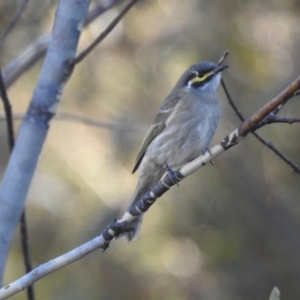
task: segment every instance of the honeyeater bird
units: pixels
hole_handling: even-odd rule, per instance
[[[220,110],[217,92],[221,77],[221,72],[229,66],[223,65],[218,65],[212,62],[203,61],[190,66],[179,79],[175,86],[163,102],[141,145],[133,171],[133,174],[140,166],[138,183],[129,205],[127,211],[138,202],[147,191],[159,181],[165,172],[172,173],[172,168],[177,167],[194,159],[209,149],[208,146],[215,133],[219,121]],[[141,225],[143,214],[127,226],[132,230],[122,234],[127,242],[137,238]]]

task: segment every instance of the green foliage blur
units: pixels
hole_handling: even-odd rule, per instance
[[[223,73],[223,77],[234,100],[245,117],[249,117],[278,93],[299,74],[300,48],[300,3],[295,0],[252,1],[146,0],[138,3],[103,43],[87,58],[77,66],[64,92],[58,113],[68,113],[119,124],[121,129],[132,125],[136,131],[113,130],[62,120],[53,121],[26,204],[33,264],[37,266],[74,248],[98,235],[108,222],[119,216],[127,204],[135,187],[137,176],[131,174],[135,158],[144,134],[162,102],[181,74],[189,65],[202,60],[218,61],[226,49],[231,52],[225,62],[231,67]],[[267,299],[273,287],[277,286],[285,299],[300,299],[300,226],[299,175],[253,137],[249,135],[241,144],[224,153],[214,161],[214,166],[208,165],[174,187],[154,205],[146,215],[139,239],[129,244],[121,240],[114,242],[106,252],[97,251],[79,261],[40,280],[35,286],[37,299],[108,299],[183,300],[187,299],[234,300]],[[0,47],[0,61],[2,69],[42,36],[51,32],[57,1],[30,0],[27,8],[15,29]],[[299,125],[275,124],[258,131],[300,166]],[[24,113],[31,97],[42,63],[40,61],[7,90],[15,113]],[[229,105],[221,87],[219,93],[222,109],[222,115],[212,146],[240,124]],[[22,276],[24,271],[20,246],[20,237],[17,229],[10,254],[5,279],[6,284]],[[81,38],[79,51],[89,45],[119,11],[121,6],[110,10],[85,29]],[[12,18],[20,1],[4,0],[0,2],[0,26],[2,32]],[[0,169],[2,177],[9,156],[5,122],[0,123]],[[300,116],[299,97],[295,97],[280,112],[280,116]],[[26,299],[23,291],[10,299]],[[15,121],[16,130],[20,124]]]

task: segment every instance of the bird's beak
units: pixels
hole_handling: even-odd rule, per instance
[[[220,72],[221,72],[229,67],[228,65],[221,65],[217,67],[213,72],[215,74],[219,73]]]
[[[221,65],[219,66],[210,72],[206,74],[206,78],[212,76],[216,75],[217,73],[221,72],[230,66],[225,65]]]

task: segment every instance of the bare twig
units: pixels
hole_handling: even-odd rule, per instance
[[[41,278],[59,269],[80,259],[86,255],[100,248],[104,250],[107,249],[111,241],[120,234],[129,230],[128,225],[138,216],[142,213],[146,212],[155,201],[159,197],[167,191],[176,183],[167,174],[162,180],[148,191],[139,202],[123,215],[121,219],[112,221],[101,234],[92,240],[65,254],[59,257],[39,266],[31,272],[12,283],[0,289],[0,298],[4,299],[12,295],[17,293]],[[256,124],[260,122],[263,118],[274,110],[274,105],[279,105],[292,97],[296,89],[300,89],[300,76],[295,81],[282,92],[256,113],[223,139],[219,144],[211,148],[209,153],[207,152],[184,166],[179,170],[174,173],[179,181],[183,179],[197,170],[202,167],[217,156],[226,150],[235,145],[245,137],[252,129]]]
[[[218,65],[221,65],[223,63],[227,56],[228,56],[229,52],[230,51],[226,50],[218,62]]]
[[[90,126],[98,127],[121,131],[136,133],[145,133],[147,128],[145,127],[147,126],[137,125],[132,125],[124,123],[117,123],[99,120],[100,119],[94,119],[86,117],[75,115],[67,113],[57,113],[54,118],[55,120],[62,121],[67,121],[84,124]],[[21,120],[24,116],[24,114],[14,114],[13,119],[16,120]],[[6,121],[6,117],[2,115],[0,115],[0,122],[2,121]]]
[[[103,121],[97,119],[93,119],[85,117],[70,114],[64,113],[58,113],[55,117],[56,120],[59,120],[76,122],[91,126],[100,127],[115,130],[130,132],[141,133],[145,133],[146,129],[142,126],[134,126],[126,124],[115,123],[111,122]]]
[[[7,88],[32,66],[42,57],[45,55],[49,42],[51,36],[44,36],[38,40],[35,44],[24,51],[19,57],[14,60],[7,66],[3,72],[3,75],[6,88]]]
[[[300,174],[300,170],[299,166],[292,161],[280,151],[269,141],[263,138],[256,132],[252,132],[253,135],[262,143],[271,150],[280,158],[292,168],[296,173]]]
[[[292,161],[280,151],[270,142],[264,139],[261,135],[256,132],[252,131],[251,133],[262,143],[272,151],[280,158],[290,166],[296,173],[300,174],[300,167]],[[246,120],[245,119],[242,114],[237,107],[230,94],[225,84],[223,79],[221,79],[221,83],[228,100],[233,109],[240,120],[244,122]],[[265,118],[260,122],[257,124],[263,123],[265,119],[268,119],[268,117],[275,113],[275,114],[279,112],[279,111],[285,103],[283,103],[273,110],[269,116]],[[258,125],[252,130],[257,130],[259,125]]]
[[[3,33],[0,38],[0,44],[2,43],[12,30],[18,21],[20,17],[28,2],[28,0],[23,0],[19,7],[19,8],[17,12],[7,27]]]
[[[32,270],[32,266],[29,248],[29,244],[28,229],[26,217],[26,210],[24,209],[20,219],[20,228],[21,242],[23,257],[25,266],[25,270],[27,274],[31,272]],[[34,287],[32,283],[29,287],[28,285],[26,292],[27,292],[27,299],[30,300],[35,300]]]
[[[221,80],[221,84],[223,88],[230,105],[231,105],[236,114],[240,120],[240,121],[244,122],[245,120],[245,119],[242,114],[237,107],[230,94],[227,88],[223,79],[222,77]]]
[[[0,70],[0,92],[4,108],[5,114],[5,118],[7,126],[8,144],[11,152],[14,146],[14,138],[13,117],[12,110],[11,106],[3,80],[1,69]],[[25,212],[25,209],[24,209],[20,219],[20,223],[21,243],[26,273],[29,273],[32,269],[29,247],[28,242],[28,231]],[[29,285],[27,289],[27,296],[28,300],[35,300],[34,294],[34,290],[33,285]]]
[[[275,123],[282,123],[291,124],[300,122],[300,117],[279,117],[273,114],[271,114],[265,118],[256,126],[255,130],[256,130],[266,125],[272,124]]]
[[[84,24],[84,26],[88,25],[89,24],[95,20],[95,19],[106,11],[114,6],[120,2],[122,0],[105,0],[107,1],[102,1],[96,4],[89,12],[86,20]]]
[[[84,50],[74,59],[73,63],[76,64],[82,61],[98,44],[104,40],[107,36],[115,27],[129,10],[138,0],[131,0],[120,12],[112,21],[107,27],[91,44]]]
[[[8,65],[3,72],[4,81],[7,88],[21,76],[25,72],[37,62],[41,58],[45,55],[49,42],[51,36],[48,35],[41,38],[32,46],[27,49],[17,58]],[[97,4],[88,14],[84,26],[89,24],[99,16],[116,4],[121,0],[111,0],[109,1],[104,1]]]
[[[1,68],[0,71],[0,92],[4,108],[6,122],[7,130],[8,143],[10,151],[12,151],[14,144],[14,138],[13,119],[11,105],[7,94],[2,75]]]

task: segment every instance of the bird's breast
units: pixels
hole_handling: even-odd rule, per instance
[[[209,103],[202,101],[196,101],[189,103],[181,103],[167,121],[166,123],[166,127],[152,142],[147,149],[146,156],[150,157],[155,160],[158,164],[166,164],[171,168],[181,165],[190,161],[202,154],[207,148],[216,130],[219,118],[219,106],[218,101],[210,102]]]

